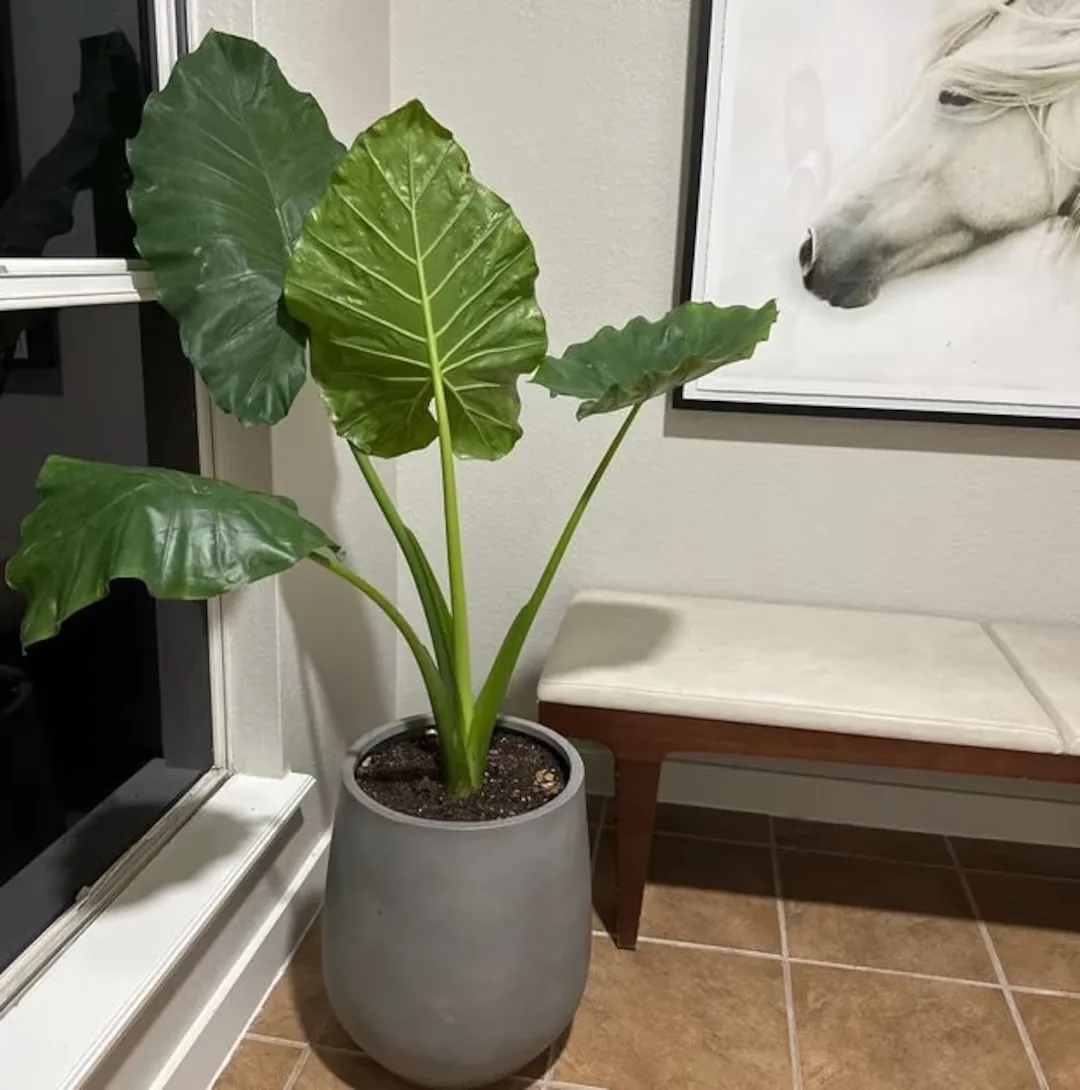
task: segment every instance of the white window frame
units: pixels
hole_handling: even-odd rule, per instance
[[[106,908],[159,849],[221,785],[230,774],[231,764],[226,726],[225,667],[222,609],[218,599],[207,601],[210,671],[213,761],[212,769],[97,881],[77,902],[0,974],[0,1013]],[[0,311],[131,304],[156,301],[157,294],[152,274],[145,261],[109,258],[0,258]],[[183,0],[152,0],[158,85],[164,84],[187,39],[187,3]],[[196,386],[199,469],[204,476],[217,476],[214,443],[214,409],[203,384]]]
[[[117,259],[0,258],[0,311],[138,303],[156,300],[157,295],[152,274],[145,261]],[[225,720],[224,653],[220,602],[213,600],[207,603],[211,683],[214,767],[230,767]],[[158,84],[163,85],[188,39],[187,0],[152,0]],[[213,408],[203,385],[197,384],[197,424],[200,473],[212,477],[217,475],[214,445]]]

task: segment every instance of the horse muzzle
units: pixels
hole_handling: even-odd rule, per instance
[[[876,298],[880,291],[881,279],[872,262],[860,255],[846,261],[835,262],[830,260],[827,250],[822,246],[817,232],[812,227],[798,249],[798,260],[803,283],[806,289],[832,306],[844,309],[852,309],[866,306]]]

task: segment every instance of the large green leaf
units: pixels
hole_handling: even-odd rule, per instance
[[[285,311],[282,295],[286,267],[305,215],[325,189],[332,167],[343,152],[313,96],[292,89],[268,51],[251,41],[212,31],[197,49],[179,60],[165,89],[147,102],[141,128],[128,149],[134,177],[130,200],[139,250],[152,266],[163,305],[179,323],[184,350],[205,381],[217,406],[249,424],[272,424],[284,416],[304,382],[306,329]]]
[[[110,580],[127,577],[142,580],[154,596],[169,599],[205,599],[285,570],[318,550],[337,548],[325,532],[299,515],[295,504],[286,498],[244,490],[228,483],[165,469],[120,466],[53,455],[47,459],[38,477],[39,504],[23,522],[21,547],[6,565],[7,584],[25,594],[29,600],[21,631],[24,645],[53,636],[67,617],[105,596]]]
[[[533,380],[549,389],[553,395],[567,395],[583,400],[577,411],[578,418],[613,411],[641,403],[676,386],[702,377],[720,366],[751,357],[757,345],[767,339],[778,313],[774,300],[756,310],[740,306],[721,308],[709,303],[685,303],[655,323],[638,316],[620,330],[605,326],[586,342],[570,346],[561,358],[546,358]]]
[[[546,352],[546,324],[533,294],[537,268],[530,239],[506,203],[472,177],[467,156],[451,135],[415,100],[375,123],[360,136],[333,172],[329,190],[308,216],[286,280],[288,309],[312,330],[312,371],[324,394],[336,429],[364,453],[388,457],[427,446],[438,433],[431,407],[438,383],[443,387],[453,448],[459,456],[493,459],[507,454],[520,435],[517,378],[534,370]]]

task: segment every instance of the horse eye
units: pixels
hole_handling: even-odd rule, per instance
[[[965,107],[970,105],[974,102],[973,98],[964,94],[947,89],[943,89],[938,96],[938,101],[941,105],[955,107]]]

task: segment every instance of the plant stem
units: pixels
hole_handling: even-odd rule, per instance
[[[451,603],[453,658],[456,695],[462,729],[468,734],[473,707],[468,614],[454,459],[441,362],[431,310],[414,201],[410,201],[410,214],[419,288],[438,429],[438,439],[443,493],[447,558]],[[410,195],[413,189],[413,166],[410,158],[409,171]]]
[[[642,403],[638,403],[629,411],[593,474],[590,478],[558,539],[529,601],[535,602],[537,610],[542,603],[588,505],[642,407]]]
[[[630,410],[584,489],[551,553],[532,594],[514,619],[500,647],[476,702],[474,732],[469,738],[468,751],[470,766],[482,765],[503,697],[531,627],[588,505],[641,408],[641,402]]]
[[[338,561],[319,553],[311,553],[309,559],[346,581],[374,602],[397,627],[413,654],[421,673],[431,704],[451,787],[460,793],[471,780],[471,769],[463,739],[455,726],[453,708],[449,706],[449,694],[428,650],[404,616],[384,594],[357,573]]]
[[[442,590],[422,548],[412,531],[406,526],[369,457],[350,444],[350,450],[393,534],[409,567],[427,622],[439,671],[447,685],[453,687],[455,683],[451,645],[451,624],[450,615]]]
[[[309,559],[348,582],[372,600],[385,613],[398,629],[423,668],[422,658],[433,668],[434,664],[428,651],[404,616],[390,600],[374,586],[351,569],[337,561],[319,553],[312,553]]]

